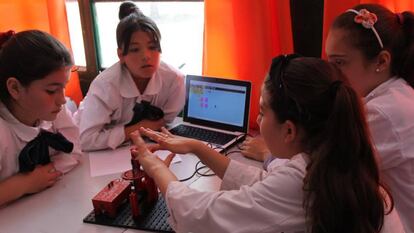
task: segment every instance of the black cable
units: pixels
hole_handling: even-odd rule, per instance
[[[194,171],[193,174],[186,178],[178,180],[181,182],[183,182],[189,180],[195,176],[196,175],[196,171]]]
[[[202,164],[202,162],[200,160],[198,163],[197,161],[196,168],[195,172],[200,176],[207,176],[205,177],[211,176],[215,176],[216,174],[214,172],[210,173],[201,173],[202,170],[207,168],[208,169],[210,170],[211,169],[207,166],[203,164],[204,165],[200,167],[197,166],[200,164]]]
[[[225,153],[225,156],[227,156],[234,153],[241,153],[241,150],[233,150],[235,151],[230,151]]]
[[[205,165],[200,167],[197,166],[200,164],[202,164],[201,161],[198,161],[195,166],[194,172],[188,177],[183,179],[178,180],[181,182],[183,182],[189,180],[195,176],[196,174],[200,176],[212,176],[216,175],[214,173],[210,174],[204,174],[200,172],[202,169],[209,168]],[[211,143],[207,143],[207,147],[208,146],[213,149],[219,149],[222,147],[218,146],[218,147],[214,145]]]
[[[195,176],[196,174],[202,177],[204,176],[205,177],[213,176],[217,175],[214,172],[205,174],[200,172],[204,169],[210,169],[209,167],[205,165],[200,161],[198,161],[195,166],[195,171],[189,177],[182,179],[181,179],[178,181],[183,182],[189,180]],[[241,148],[240,148],[238,144],[237,147],[240,150],[231,151],[224,153],[223,156],[228,156],[229,154],[236,153],[240,153]],[[222,149],[222,147],[220,146],[214,145],[211,143],[207,143],[207,145],[211,148],[215,150],[218,149]],[[201,164],[203,164],[203,166],[199,167],[197,167]]]

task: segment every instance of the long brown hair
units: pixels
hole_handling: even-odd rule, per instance
[[[384,215],[387,211],[384,206],[389,192],[382,188],[378,169],[360,98],[350,86],[343,74],[335,66],[317,58],[297,58],[291,55],[287,56],[282,55],[274,59],[268,76],[265,82],[265,88],[270,97],[270,106],[275,113],[280,123],[290,120],[300,127],[304,133],[302,144],[304,151],[310,155],[310,162],[307,167],[307,173],[304,179],[304,206],[308,222],[309,231],[313,233],[328,232],[343,233],[370,233],[379,232],[382,227]],[[391,198],[390,210],[394,207]]]
[[[372,30],[368,30],[361,25],[354,22],[355,13],[349,12],[345,12],[338,16],[334,21],[332,27],[346,30],[350,35],[348,38],[352,46],[361,51],[365,58],[369,61],[373,59],[383,50],[387,50],[391,55],[391,69],[392,75],[397,75],[403,78],[414,88],[414,16],[413,12],[406,11],[401,13],[396,14],[381,5],[375,4],[361,4],[351,8],[358,11],[364,9],[375,14],[378,19],[374,26],[383,44],[383,48],[380,47],[379,43]]]

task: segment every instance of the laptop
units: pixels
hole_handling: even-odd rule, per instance
[[[214,77],[210,77],[193,75],[186,75],[186,100],[183,115],[183,121],[170,128],[170,133],[185,137],[194,138],[205,142],[209,144],[218,151],[222,151],[227,149],[234,144],[244,139],[247,133],[248,127],[251,87],[251,83],[247,81],[233,80]]]

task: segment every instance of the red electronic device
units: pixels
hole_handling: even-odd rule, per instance
[[[158,189],[154,182],[140,167],[138,160],[134,160],[132,153],[131,157],[132,170],[123,173],[122,178],[124,179],[119,179],[112,181],[99,192],[92,200],[95,214],[98,215],[103,214],[112,218],[116,217],[118,213],[118,210],[121,204],[128,200],[130,204],[133,218],[136,219],[148,213],[156,203],[158,200]]]
[[[120,179],[112,181],[99,192],[92,200],[94,211],[96,215],[103,214],[113,218],[116,217],[118,208],[123,202],[127,200],[130,192],[130,182]]]

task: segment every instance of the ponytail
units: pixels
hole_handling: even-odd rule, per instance
[[[3,73],[6,73],[7,65],[8,65],[3,55],[3,48],[7,42],[11,39],[11,37],[15,35],[15,31],[10,30],[6,32],[0,32],[0,101],[5,101],[9,95],[6,85],[7,80],[6,77],[4,77]]]
[[[399,72],[399,76],[403,77],[414,89],[414,13],[412,12],[404,11],[406,12],[401,13],[401,22],[406,40],[407,40],[406,45],[407,43],[406,49],[403,50],[403,57],[401,60],[401,66]]]
[[[386,199],[378,189],[380,182],[379,174],[365,120],[360,98],[350,86],[340,81],[334,81],[329,88],[329,94],[334,100],[332,104],[331,112],[327,120],[325,130],[321,132],[324,136],[325,142],[313,152],[311,162],[305,181],[305,190],[307,194],[304,204],[311,221],[311,232],[363,232],[370,233],[379,232],[383,225],[385,209],[384,204]]]

